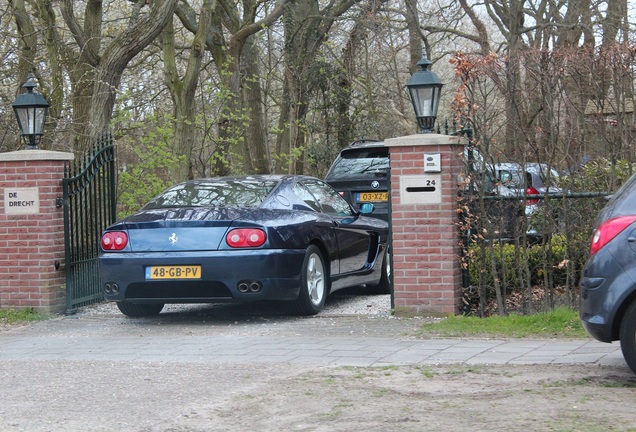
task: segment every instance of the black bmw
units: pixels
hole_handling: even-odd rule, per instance
[[[389,210],[388,177],[390,161],[388,148],[382,141],[368,140],[358,140],[342,150],[331,166],[325,177],[325,181],[335,189],[356,209],[367,203],[373,203],[375,208],[372,216],[389,221]]]
[[[297,313],[309,315],[318,313],[324,305],[326,295],[338,289],[363,284],[381,286],[384,291],[389,289],[390,260],[387,254],[388,225],[385,221],[363,215],[374,210],[372,205],[365,205],[357,212],[332,188],[319,179],[306,176],[254,176],[214,178],[193,180],[171,187],[152,200],[139,211],[107,228],[103,234],[99,262],[100,276],[106,300],[115,301],[122,313],[133,317],[157,315],[166,303],[198,303],[243,302],[262,300],[289,300]]]

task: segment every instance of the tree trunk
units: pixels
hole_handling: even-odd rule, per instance
[[[12,10],[20,37],[20,43],[18,49],[19,55],[17,75],[18,79],[18,86],[15,91],[15,96],[24,92],[22,86],[27,80],[27,75],[34,71],[35,62],[35,58],[37,50],[37,36],[30,15],[26,12],[25,2],[22,0],[9,0],[10,5]],[[23,145],[19,136],[16,145],[20,149]]]
[[[338,3],[329,4],[325,9],[320,10],[317,0],[297,0],[286,7],[284,25],[285,36],[284,53],[285,75],[285,94],[282,103],[288,103],[289,107],[282,107],[281,112],[287,115],[281,119],[280,125],[288,132],[278,134],[277,148],[283,151],[287,158],[287,172],[299,174],[304,173],[305,141],[306,134],[305,129],[306,115],[308,111],[309,98],[314,90],[311,75],[312,66],[327,35],[335,20],[349,9],[355,2],[351,0],[344,0]]]
[[[49,61],[49,74],[51,81],[51,85],[47,92],[49,105],[48,123],[51,124],[50,129],[54,129],[62,111],[64,99],[64,84],[62,62],[60,48],[61,44],[54,26],[47,26],[44,32],[45,47]],[[55,22],[55,15],[50,2],[39,0],[36,3],[41,22]],[[48,134],[42,138],[46,142]]]
[[[417,0],[405,0],[406,6],[404,13],[408,31],[409,41],[409,53],[410,67],[409,69],[411,74],[419,70],[421,68],[417,64],[422,57],[423,53],[422,47],[423,45],[423,36],[420,29],[420,25],[419,16],[417,8]]]
[[[221,78],[224,101],[218,124],[219,139],[214,151],[213,172],[217,175],[228,175],[240,162],[232,159],[232,147],[243,155],[239,170],[269,171],[263,122],[262,107],[260,90],[260,85],[247,83],[242,76],[241,65],[246,65],[246,73],[259,72],[254,67],[258,58],[242,59],[243,51],[247,48],[252,53],[249,38],[270,25],[282,15],[287,0],[282,0],[261,20],[256,22],[255,4],[248,1],[243,2],[243,17],[240,17],[240,11],[235,3],[224,1],[219,2],[206,45],[212,54],[214,62]],[[225,38],[223,26],[232,34],[227,42]],[[257,117],[253,119],[249,115]]]
[[[350,114],[352,99],[352,87],[353,79],[356,75],[356,64],[355,57],[364,48],[363,43],[366,40],[368,31],[367,20],[373,20],[381,6],[386,2],[384,1],[364,3],[355,21],[355,25],[351,31],[343,52],[343,60],[341,69],[337,77],[338,83],[336,90],[337,94],[336,119],[336,131],[338,144],[338,148],[343,148],[350,144],[354,139],[354,128]]]
[[[195,111],[195,95],[200,74],[207,34],[210,22],[210,16],[215,5],[215,0],[205,0],[202,7],[197,30],[192,44],[185,74],[183,78],[179,77],[176,64],[175,45],[173,23],[169,23],[162,33],[164,60],[164,68],[168,87],[173,101],[175,122],[173,154],[181,159],[179,163],[172,174],[174,182],[179,182],[194,178],[193,161],[194,144],[196,139]]]
[[[143,49],[156,39],[167,24],[172,19],[176,6],[177,0],[154,0],[150,5],[150,10],[147,15],[136,20],[135,24],[129,27],[116,37],[105,49],[97,68],[96,79],[93,85],[91,103],[88,116],[87,135],[89,140],[93,140],[106,130],[109,124],[115,101],[116,92],[119,86],[122,74],[130,61]]]
[[[28,73],[34,71],[35,58],[37,51],[37,34],[30,16],[26,9],[24,0],[8,0],[11,7],[18,31],[20,35],[18,68],[17,72],[18,82],[18,87],[15,93],[17,95],[24,92],[21,86],[26,82]]]
[[[245,112],[249,119],[249,123],[246,129],[245,136],[245,146],[246,173],[266,174],[270,172],[270,163],[267,150],[266,131],[267,126],[264,122],[263,101],[261,89],[261,74],[258,62],[258,48],[255,37],[251,36],[246,40],[241,61],[242,65],[242,70],[241,75],[243,77],[242,93],[243,105],[245,108]]]

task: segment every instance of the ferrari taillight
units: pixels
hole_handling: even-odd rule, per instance
[[[257,247],[262,246],[265,242],[267,237],[265,231],[255,228],[238,228],[230,231],[226,236],[226,241],[229,246],[235,248],[240,248]]]
[[[623,216],[607,220],[598,227],[594,233],[592,240],[590,251],[590,256],[596,253],[625,229],[633,223],[636,222],[636,215],[632,215],[630,216]]]
[[[128,237],[126,233],[117,231],[113,231],[111,232],[107,232],[103,234],[101,241],[102,248],[105,250],[121,250],[125,248],[128,242]]]

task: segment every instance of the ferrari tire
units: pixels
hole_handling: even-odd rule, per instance
[[[301,271],[299,297],[293,304],[295,312],[300,315],[314,315],[320,312],[324,306],[327,295],[329,291],[329,274],[322,255],[318,247],[314,245],[310,245],[307,249]]]
[[[387,251],[384,257],[382,265],[382,270],[380,282],[377,284],[372,285],[368,285],[368,290],[370,294],[391,294],[391,258],[389,252]]]
[[[161,303],[143,304],[138,304],[127,302],[116,302],[117,306],[122,313],[127,316],[135,318],[142,317],[146,317],[155,316],[159,314],[165,305]]]
[[[636,301],[633,301],[626,311],[622,319],[620,327],[620,343],[622,352],[627,364],[634,373],[636,373]]]

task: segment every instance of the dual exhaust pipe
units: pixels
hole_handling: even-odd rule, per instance
[[[240,281],[237,286],[238,290],[242,293],[256,293],[261,291],[262,289],[262,283],[259,281]]]
[[[259,293],[262,289],[262,283],[259,281],[242,281],[238,283],[237,289],[242,293]],[[121,288],[115,283],[106,283],[104,286],[104,293],[109,295],[118,294]]]
[[[104,286],[104,290],[105,294],[118,294],[120,290],[120,287],[115,283],[106,283]]]

